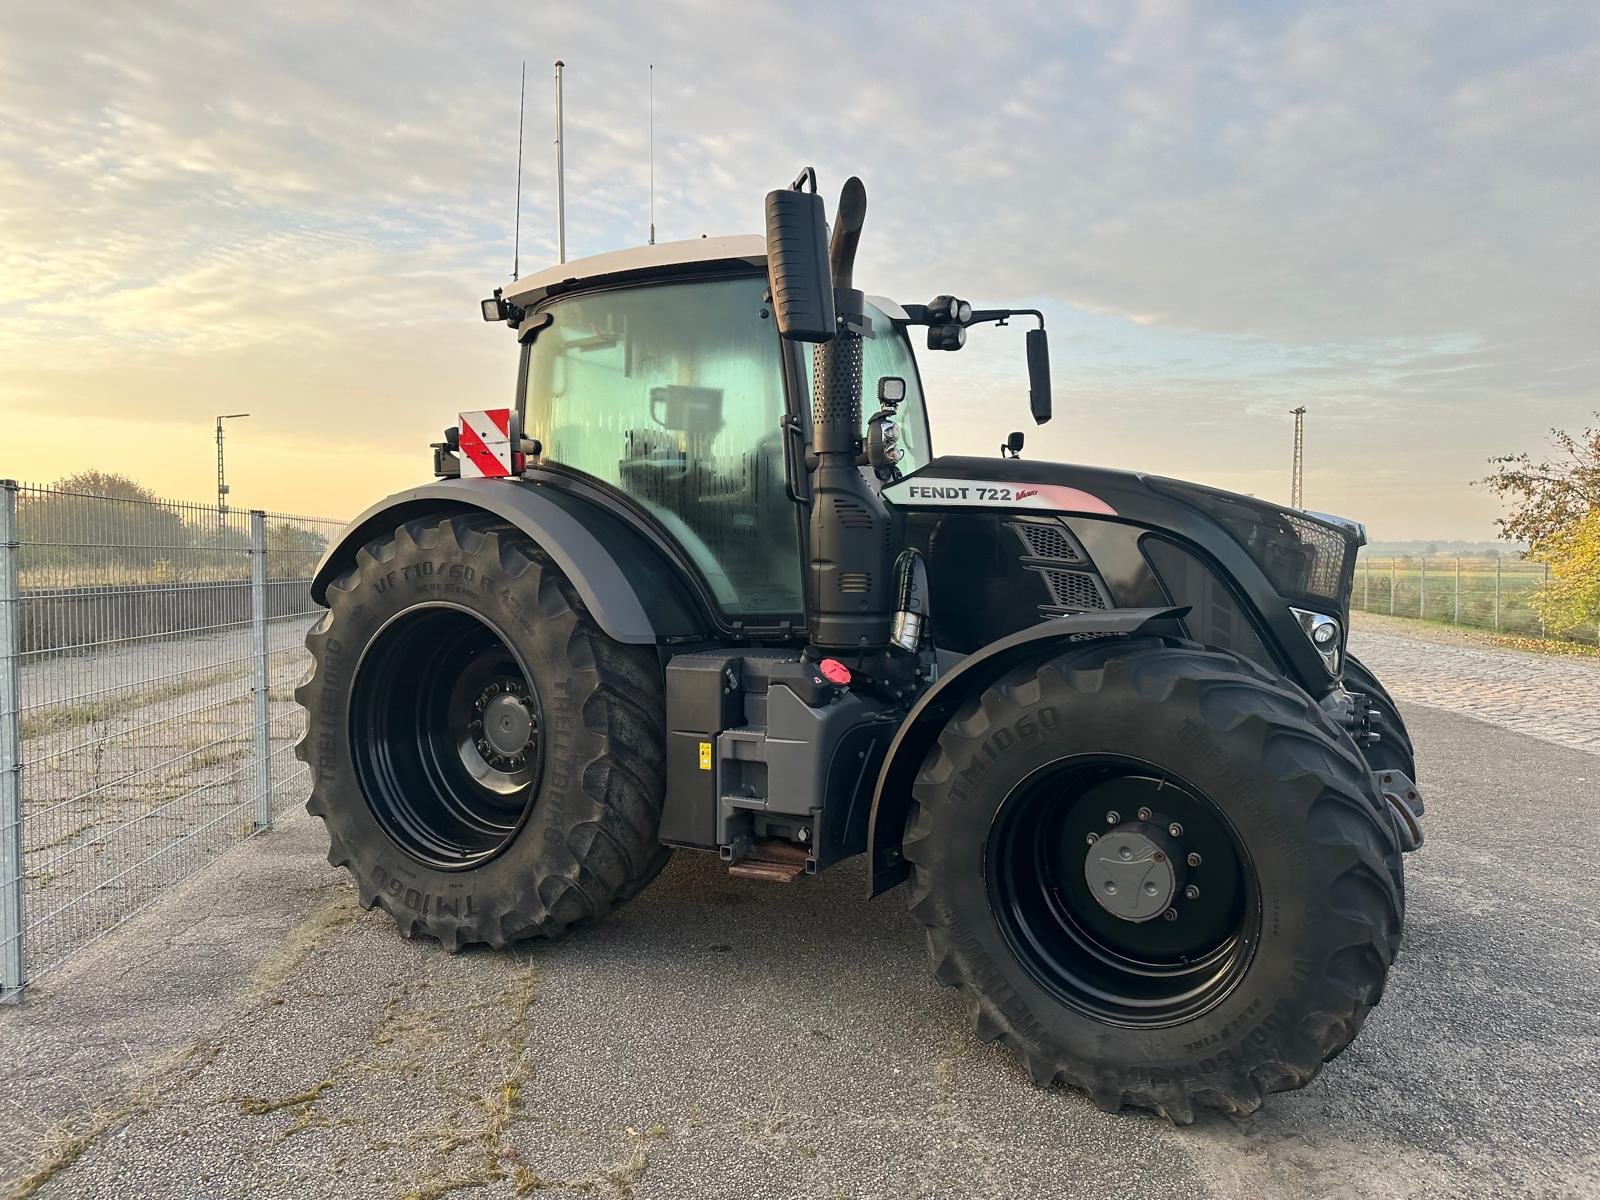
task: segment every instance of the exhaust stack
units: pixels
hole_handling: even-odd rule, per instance
[[[853,286],[854,263],[866,212],[866,192],[860,179],[853,177],[844,185],[825,262],[821,256],[826,226],[813,170],[808,167],[789,189],[768,193],[767,212],[769,278],[780,331],[787,340],[814,342],[811,502],[809,523],[808,598],[810,649],[819,656],[882,650],[889,644],[894,595],[889,554],[891,529],[888,509],[857,466],[863,450],[862,415],[863,339],[872,335],[862,293]]]

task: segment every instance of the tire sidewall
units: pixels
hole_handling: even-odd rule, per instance
[[[940,787],[919,782],[916,795],[937,829],[917,867],[939,882],[939,916],[977,989],[996,1004],[1009,1024],[1027,1041],[1068,1048],[1086,1066],[1125,1069],[1132,1063],[1200,1077],[1237,1063],[1260,1063],[1308,1014],[1305,981],[1320,979],[1330,950],[1322,922],[1336,864],[1312,843],[1305,814],[1323,789],[1313,778],[1279,781],[1261,767],[1263,731],[1246,720],[1226,729],[1202,712],[1195,689],[1179,684],[1160,705],[1146,702],[1115,659],[1105,667],[1105,685],[1089,699],[1067,686],[1057,665],[1040,670],[1032,696],[997,687],[982,699],[991,723],[980,737],[944,736],[933,756],[948,755],[951,774]],[[1002,804],[1036,775],[1077,755],[1098,753],[1156,763],[1208,797],[1228,796],[1222,807],[1254,867],[1261,899],[1259,939],[1244,977],[1219,1003],[1196,1018],[1168,1027],[1119,1027],[1070,1009],[1037,982],[1012,952],[991,908],[986,875],[989,833]]]

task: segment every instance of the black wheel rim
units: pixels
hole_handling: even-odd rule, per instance
[[[520,660],[496,628],[464,609],[439,605],[409,610],[380,631],[358,665],[353,687],[351,740],[357,776],[371,812],[395,844],[418,861],[438,869],[457,870],[476,866],[502,851],[515,838],[535,804],[542,766],[543,718],[538,693]]]
[[[1243,978],[1260,937],[1260,906],[1257,874],[1236,831],[1216,803],[1178,778],[1136,760],[1100,757],[1063,760],[1034,774],[1005,799],[993,823],[984,858],[990,906],[1013,953],[1036,982],[1069,1007],[1109,1024],[1159,1027],[1190,1020],[1219,1003]]]

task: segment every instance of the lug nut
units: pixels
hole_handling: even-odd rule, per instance
[[[1148,821],[1152,814],[1150,809],[1146,807],[1143,807],[1138,810],[1138,819],[1141,821]]]
[[[1177,919],[1177,911],[1173,908],[1168,908],[1163,914],[1163,919],[1167,921],[1173,921]]]
[[[1186,858],[1187,865],[1192,868],[1199,867],[1202,861],[1201,857],[1198,853],[1190,852]]]
[[[1166,861],[1166,857],[1164,852],[1160,850],[1156,850],[1153,855],[1154,861],[1161,863]]]
[[[1116,810],[1111,810],[1106,813],[1106,822],[1110,825],[1115,825],[1121,821],[1120,815]]]
[[[1086,837],[1086,843],[1091,846],[1097,842],[1099,835],[1093,832],[1089,832]]]
[[[1168,832],[1173,838],[1182,837],[1183,829],[1179,823],[1175,822],[1168,826]]]
[[[1186,898],[1192,901],[1199,898],[1200,892],[1198,886],[1191,884],[1185,888],[1184,894]]]

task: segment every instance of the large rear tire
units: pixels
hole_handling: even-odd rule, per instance
[[[1147,639],[1093,643],[1010,674],[967,702],[950,721],[919,775],[903,850],[912,864],[911,911],[926,927],[935,977],[959,989],[979,1036],[1011,1046],[1039,1084],[1063,1082],[1087,1092],[1102,1108],[1146,1107],[1184,1124],[1199,1105],[1236,1113],[1254,1111],[1266,1093],[1300,1087],[1350,1043],[1380,995],[1401,934],[1402,910],[1387,809],[1352,741],[1302,691],[1233,655]]]
[[[657,833],[664,790],[664,700],[660,670],[651,649],[617,644],[598,628],[569,581],[524,534],[483,514],[414,520],[368,543],[327,592],[328,611],[306,638],[314,666],[295,695],[307,712],[307,731],[296,752],[310,767],[314,785],[307,809],[324,820],[330,839],[329,861],[352,872],[364,906],[383,905],[407,936],[429,933],[453,949],[480,942],[498,947],[529,937],[553,937],[598,919],[642,889],[667,861]]]

